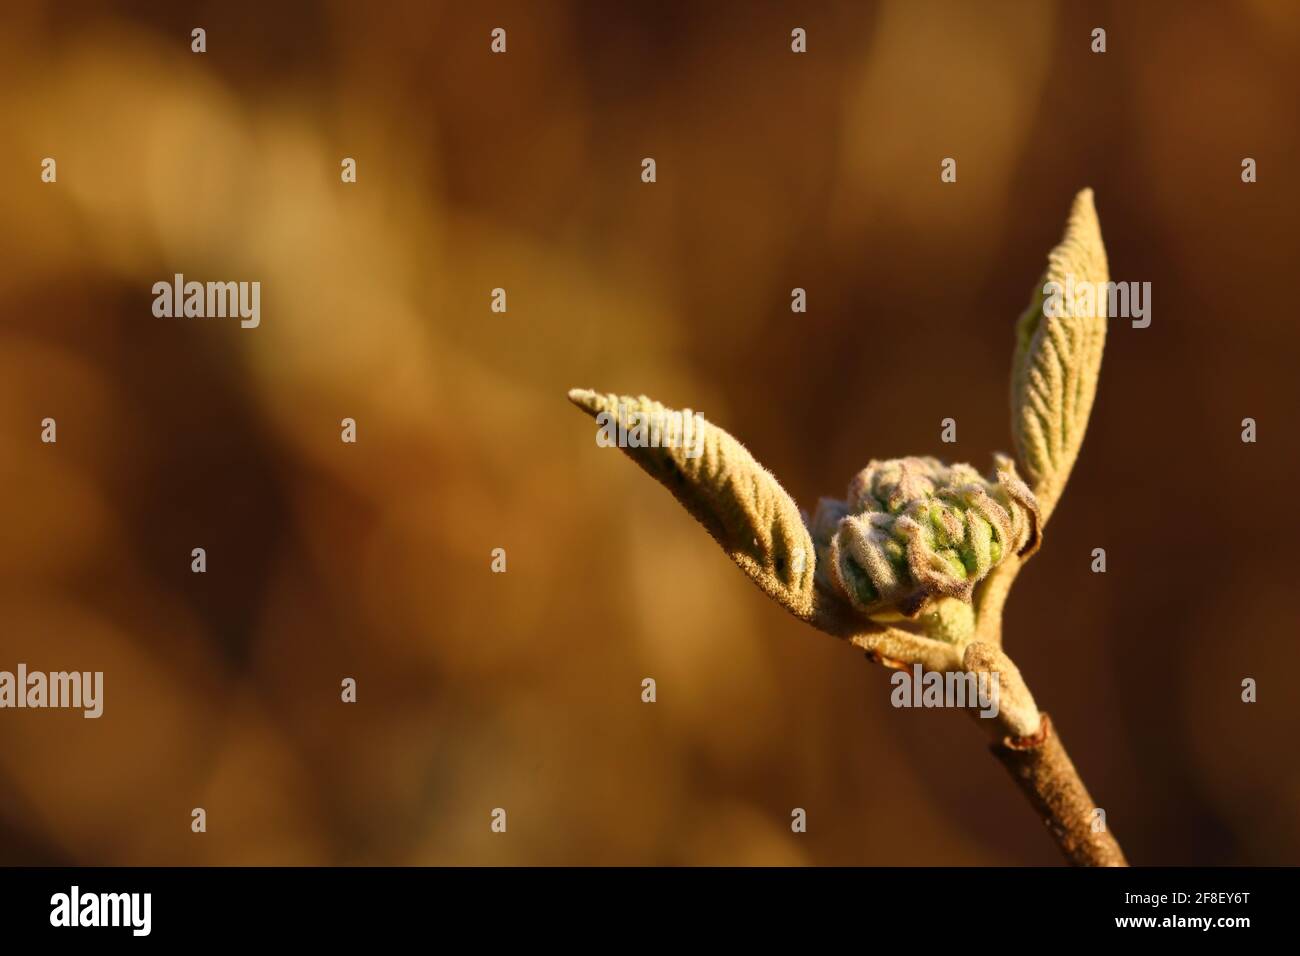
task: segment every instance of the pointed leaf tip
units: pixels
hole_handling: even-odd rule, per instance
[[[588,411],[595,412],[595,400],[599,398],[598,394],[591,389],[573,388],[568,391],[567,396],[570,401],[576,406]]]

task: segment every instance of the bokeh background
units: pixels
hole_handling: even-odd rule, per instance
[[[1153,282],[1151,328],[1112,323],[1094,418],[1068,493],[1008,606],[1007,643],[1133,862],[1151,864],[1300,862],[1296,459],[1296,220],[1300,207],[1300,8],[1291,3],[891,3],[6,3],[0,52],[0,668],[105,670],[105,717],[50,711],[0,711],[0,863],[32,864],[1057,864],[1056,849],[968,719],[889,707],[888,673],[770,605],[663,491],[618,453],[596,448],[592,423],[564,400],[570,386],[639,393],[700,410],[744,440],[804,506],[842,490],[868,458],[920,453],[987,463],[1010,444],[1007,384],[1013,328],[1079,187],[1094,187],[1114,279]],[[262,326],[152,317],[151,283],[172,276],[262,282]],[[508,54],[489,54],[489,30],[508,30]],[[341,157],[357,158],[359,182],[339,183]],[[358,444],[339,442],[340,418],[359,421]],[[58,419],[58,445],[38,441],[43,417]],[[959,421],[956,450],[938,439],[947,416]],[[58,159],[58,184],[40,183],[42,157]],[[508,834],[489,832],[492,808],[508,809]],[[207,548],[207,575],[190,573],[191,548]],[[808,314],[789,311],[794,286],[808,289]],[[789,52],[793,27],[807,29],[809,53]],[[191,808],[207,809],[208,833],[190,833]],[[791,808],[807,809],[808,833],[790,833]],[[958,159],[958,183],[939,183],[945,156]],[[190,53],[192,27],[207,29],[207,54]],[[1258,160],[1259,182],[1241,183],[1242,157]],[[1258,420],[1258,444],[1240,442],[1243,417]],[[1092,548],[1107,549],[1109,572],[1090,573]],[[488,311],[496,286],[508,290],[508,314]],[[1246,676],[1259,681],[1258,704],[1239,701]],[[1089,51],[1094,26],[1108,29],[1106,54]],[[507,549],[508,573],[489,572],[494,547]],[[357,704],[339,702],[345,676],[359,683]],[[658,680],[658,703],[639,700],[645,676]],[[657,159],[658,183],[639,181],[645,156]]]

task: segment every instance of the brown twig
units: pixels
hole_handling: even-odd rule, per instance
[[[1007,769],[1042,819],[1067,860],[1076,866],[1128,866],[1127,862],[1118,843],[1102,820],[1097,822],[1095,805],[1046,713],[1042,713],[1039,731],[1030,737],[1006,737],[992,745],[991,751]]]

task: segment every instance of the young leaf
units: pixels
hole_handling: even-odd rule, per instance
[[[636,398],[576,389],[569,392],[570,401],[593,416],[603,426],[629,438],[619,444],[635,462],[670,491],[721,545],[734,562],[765,592],[793,614],[820,627],[829,625],[829,616],[843,612],[828,595],[822,594],[815,586],[816,557],[813,543],[796,503],[738,441],[727,432],[688,411],[679,413],[643,396]]]
[[[1107,261],[1090,188],[1076,195],[1062,241],[1049,255],[1048,267],[1034,293],[1031,304],[1018,321],[1012,375],[1013,432],[1020,462],[1046,522],[1058,501],[1079,452],[1094,399],[1106,332]]]

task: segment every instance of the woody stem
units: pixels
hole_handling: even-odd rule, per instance
[[[1046,713],[1042,713],[1039,732],[1029,737],[1005,737],[991,746],[992,753],[1006,768],[1045,824],[1066,859],[1075,866],[1128,866],[1127,862],[1117,841],[1105,825],[1104,816],[1098,819],[1095,805]]]

